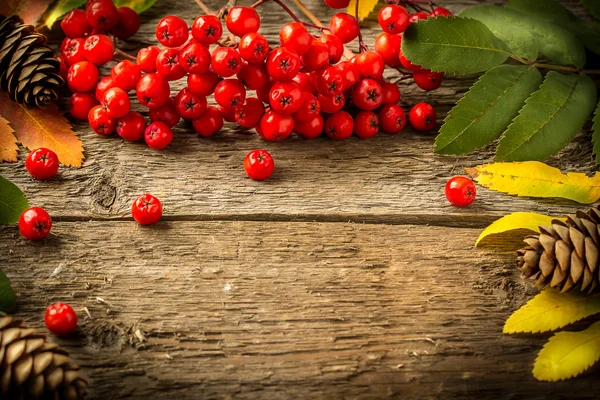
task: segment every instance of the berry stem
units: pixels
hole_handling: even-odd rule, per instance
[[[115,48],[114,55],[118,55],[127,59],[137,62],[137,58],[133,56],[126,53],[120,49],[116,47]]]
[[[205,14],[209,15],[213,13],[204,3],[202,0],[195,0],[197,4],[202,10]]]
[[[319,30],[322,32],[326,30],[327,31],[331,30],[330,29],[325,27],[316,25],[314,24],[303,22],[302,23],[303,25],[307,27],[311,27]]]
[[[290,9],[280,0],[272,0],[280,6],[297,22],[301,22],[300,20],[291,9]]]
[[[359,44],[359,53],[362,53],[363,51],[367,51],[369,50],[366,44],[364,43],[360,26],[359,9],[359,0],[355,0],[355,16],[359,24],[358,36]]]

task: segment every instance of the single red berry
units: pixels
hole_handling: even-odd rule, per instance
[[[319,102],[321,107],[321,111],[328,114],[332,114],[337,112],[341,110],[344,106],[346,101],[344,94],[339,94],[332,96],[325,96],[321,94],[318,94],[317,98]]]
[[[156,46],[150,46],[139,50],[137,57],[137,63],[143,72],[148,73],[156,73],[156,60],[161,50]]]
[[[234,113],[235,108],[231,107],[228,107],[218,106],[218,111],[219,111],[221,115],[223,120],[227,122],[235,122],[235,111]]]
[[[149,116],[152,122],[161,121],[165,123],[172,128],[179,122],[180,118],[179,114],[176,107],[175,108],[174,99],[170,99],[166,103],[159,107],[155,108],[151,108],[149,111]]]
[[[49,331],[56,335],[68,335],[74,332],[78,323],[78,318],[76,313],[72,307],[65,303],[60,302],[51,305],[45,310],[44,321],[46,326]]]
[[[75,38],[69,40],[66,45],[63,52],[64,59],[67,65],[72,65],[82,61],[86,61],[84,46],[85,46],[85,38]]]
[[[234,109],[234,117],[236,122],[241,126],[247,128],[254,128],[259,122],[261,118],[264,113],[265,109],[261,101],[257,98],[247,98],[244,104],[240,106],[236,106]]]
[[[445,195],[449,202],[458,207],[465,207],[471,204],[475,200],[476,194],[476,186],[469,178],[462,176],[455,176],[446,183],[445,190]]]
[[[90,109],[100,103],[98,101],[93,94],[89,93],[74,93],[69,100],[69,111],[71,115],[75,118],[82,120],[87,120]]]
[[[253,150],[246,155],[244,162],[244,169],[248,177],[254,180],[261,181],[270,177],[274,170],[275,165],[272,156],[265,150]]]
[[[382,131],[388,134],[396,134],[403,130],[406,125],[407,120],[406,115],[404,111],[399,105],[395,104],[384,104],[379,113],[379,125]]]
[[[59,167],[59,161],[57,155],[51,150],[44,148],[39,148],[29,153],[29,154],[24,165],[32,177],[39,180],[44,180],[49,179],[55,176]]]
[[[179,116],[185,119],[191,119],[195,118],[199,116],[206,110],[207,106],[207,101],[206,97],[191,92],[188,88],[184,88],[176,95],[175,100],[175,105]]]
[[[399,87],[395,84],[389,82],[385,82],[381,84],[382,92],[382,100],[383,98],[382,104],[396,104],[401,100],[401,95]]]
[[[262,134],[261,136],[267,140],[272,141],[278,141],[286,139],[291,133],[294,127],[294,120],[292,116],[278,113],[272,109],[263,114],[261,119],[259,128]]]
[[[293,114],[296,123],[301,122],[305,122],[310,121],[319,116],[321,109],[320,104],[317,98],[313,94],[306,92],[302,92],[301,104],[298,110]]]
[[[93,90],[96,86],[99,76],[99,71],[95,64],[88,61],[82,61],[70,66],[68,73],[68,83],[69,89],[73,92],[88,92]]]
[[[270,104],[273,110],[279,113],[289,115],[295,113],[299,109],[302,104],[302,92],[299,86],[296,82],[290,81],[292,82],[278,82],[272,85],[270,92]]]
[[[46,237],[49,233],[52,227],[52,220],[47,211],[39,207],[33,207],[24,211],[20,216],[18,224],[22,236],[30,240],[40,240]]]
[[[442,7],[436,7],[430,14],[431,16],[436,17],[451,17],[455,15],[447,9]]]
[[[286,48],[279,47],[272,50],[268,57],[266,63],[269,74],[274,80],[281,81],[289,81],[293,79],[299,71],[301,66],[300,57],[294,52]]]
[[[294,131],[298,134],[302,136],[306,139],[313,139],[321,135],[323,131],[324,127],[324,121],[323,116],[319,115],[310,121],[302,122],[297,121],[294,127]]]
[[[186,71],[182,67],[179,61],[180,54],[180,50],[177,48],[164,48],[158,55],[156,61],[156,65],[157,73],[164,76],[168,81],[178,80],[186,75]]]
[[[411,15],[409,19],[410,23],[415,23],[419,21],[420,20],[424,20],[428,19],[430,15],[426,12],[422,11],[418,12],[415,12],[417,13]]]
[[[318,92],[319,93],[325,96],[334,96],[343,92],[346,86],[346,83],[342,71],[336,66],[330,66],[321,71],[317,71],[315,74],[315,86]]]
[[[332,139],[336,140],[340,140],[349,138],[352,134],[354,130],[354,122],[352,116],[348,112],[344,111],[339,111],[327,117],[325,121],[324,130],[327,135]]]
[[[443,73],[433,72],[430,70],[425,69],[421,69],[421,70],[414,72],[413,76],[414,80],[418,87],[424,90],[429,91],[437,89],[440,87],[443,79]]]
[[[232,108],[236,106],[241,105],[244,103],[246,96],[246,91],[242,83],[237,79],[227,79],[220,82],[215,89],[214,96],[216,102],[223,107],[228,108]]]
[[[112,40],[106,35],[98,34],[100,35],[92,35],[87,38],[84,45],[84,53],[87,60],[97,65],[102,65],[112,60],[113,58],[114,49]]]
[[[409,121],[412,126],[416,129],[422,131],[428,131],[433,129],[436,125],[436,120],[437,116],[436,112],[432,106],[424,102],[423,102],[416,105],[410,110],[409,115]]]
[[[162,216],[162,205],[159,199],[150,194],[143,194],[134,200],[132,207],[132,216],[136,222],[142,225],[151,225],[159,221]]]
[[[108,112],[100,105],[93,107],[90,111],[88,115],[88,122],[93,130],[99,135],[106,136],[110,134],[115,130],[116,124],[116,119],[108,115]]]
[[[350,88],[360,80],[360,74],[357,66],[353,62],[349,61],[343,61],[336,65],[336,66],[341,72],[344,77],[346,84],[346,88]]]
[[[307,52],[301,56],[301,60],[305,71],[317,71],[323,69],[329,65],[329,47],[324,43],[315,39],[312,43]]]
[[[399,60],[401,41],[401,36],[399,35],[382,32],[377,38],[375,42],[375,48],[376,52],[382,56],[385,62],[385,64],[391,67],[394,67],[400,64],[400,58]]]
[[[87,36],[92,32],[92,28],[87,21],[86,12],[80,9],[75,9],[68,12],[64,17],[60,25],[62,30],[67,37],[72,38],[82,38]]]
[[[118,23],[119,17],[118,10],[111,0],[96,0],[86,8],[86,14],[87,22],[94,28],[104,31],[109,31]]]
[[[218,47],[213,52],[211,60],[211,65],[215,73],[223,77],[230,77],[238,73],[242,65],[241,58],[237,50],[229,47]]]
[[[167,16],[160,20],[157,25],[155,33],[158,40],[163,46],[171,48],[177,47],[182,45],[187,41],[189,36],[187,23],[182,18],[175,16]]]
[[[379,120],[377,114],[371,111],[360,111],[356,116],[354,122],[354,131],[356,135],[362,138],[369,138],[374,136],[378,133],[379,129]]]
[[[146,128],[144,134],[145,140],[149,147],[156,150],[161,150],[168,146],[171,142],[173,138],[173,133],[171,129],[166,123],[159,121],[150,123]]]
[[[211,15],[204,15],[197,17],[192,26],[192,35],[199,43],[208,44],[213,44],[217,42],[221,37],[223,32],[222,24],[220,20],[215,16]]]
[[[400,49],[399,56],[399,60],[401,65],[406,69],[410,71],[414,72],[418,71],[422,69],[422,67],[414,64],[404,56],[401,50]]]
[[[354,63],[357,67],[360,74],[362,78],[368,78],[378,80],[382,78],[385,67],[385,60],[379,53],[371,51],[365,51],[354,58]]]
[[[99,101],[103,100],[104,92],[107,90],[115,86],[113,81],[112,76],[109,75],[101,78],[96,87],[95,94],[96,99]]]
[[[242,67],[238,73],[237,72],[237,77],[247,88],[255,90],[260,88],[266,85],[269,81],[269,77],[267,69],[265,63],[251,64],[243,60]]]
[[[339,9],[346,8],[349,6],[350,0],[324,0],[325,4],[331,8],[334,9]]]
[[[352,100],[355,105],[362,110],[370,111],[375,109],[381,105],[383,101],[382,89],[379,83],[372,79],[363,79],[352,87]]]
[[[207,72],[211,63],[211,55],[205,45],[197,43],[191,43],[182,49],[179,55],[179,62],[184,70],[189,73],[197,73],[201,74]]]
[[[206,110],[203,114],[196,118],[192,121],[194,129],[199,135],[206,137],[211,136],[215,133],[221,130],[223,126],[223,119],[220,111],[216,107],[212,106],[208,106]]]
[[[117,87],[113,87],[105,91],[103,97],[102,103],[102,107],[105,108],[109,116],[115,118],[120,118],[126,115],[131,109],[131,105],[129,97],[127,93],[122,89]]]
[[[336,14],[331,18],[329,27],[330,29],[330,33],[340,39],[343,44],[348,43],[357,38],[359,31],[359,24],[357,19],[353,16],[347,13],[341,12]]]
[[[293,51],[300,56],[306,53],[310,48],[314,38],[312,36],[301,22],[292,22],[284,25],[280,30],[279,37],[281,46]]]
[[[138,82],[136,86],[136,94],[138,99],[141,104],[150,108],[154,108],[159,107],[167,102],[170,96],[170,86],[167,80],[161,74],[145,74]]]
[[[239,43],[238,50],[241,57],[249,63],[260,63],[265,60],[270,51],[270,47],[266,38],[262,35],[255,32],[246,34],[242,37]]]
[[[143,116],[139,113],[134,111],[129,111],[126,115],[122,117],[117,120],[116,129],[117,134],[124,139],[130,141],[138,141],[144,136],[144,132],[146,127],[146,122]]]
[[[341,60],[344,50],[343,44],[339,38],[331,34],[327,33],[323,33],[317,40],[327,45],[329,53],[329,63],[334,64],[338,63]]]
[[[404,32],[410,24],[410,14],[405,8],[399,5],[387,5],[380,10],[378,14],[378,22],[384,32],[392,34],[398,34]]]
[[[139,66],[132,62],[128,60],[123,60],[116,64],[111,70],[111,74],[113,85],[126,91],[132,90],[136,88],[137,83],[141,77],[141,70]]]
[[[117,9],[119,16],[119,20],[113,29],[113,33],[117,38],[122,40],[126,40],[132,37],[139,30],[140,26],[140,18],[138,13],[132,9],[128,7],[120,7]]]
[[[303,92],[307,92],[312,94],[316,96],[318,92],[316,89],[314,75],[301,72],[299,72],[293,79],[294,82],[298,83],[298,84]]]
[[[206,73],[202,74],[189,74],[187,78],[187,85],[190,91],[197,94],[205,96],[211,95],[214,91],[217,85],[222,79],[210,68]]]
[[[230,9],[226,17],[226,25],[229,31],[235,35],[241,37],[249,33],[258,31],[260,27],[260,18],[256,10],[251,7],[243,7],[237,6]]]

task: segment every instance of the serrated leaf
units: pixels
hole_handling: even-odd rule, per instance
[[[596,322],[584,331],[574,332],[560,332],[554,335],[546,344],[537,357],[534,365],[533,374],[535,378],[541,381],[549,381],[554,382],[569,379],[582,373],[588,369],[600,359],[600,322]]]
[[[535,333],[553,331],[582,319],[600,312],[600,295],[585,296],[579,292],[570,292],[561,294],[558,290],[552,289],[545,289],[509,317],[504,326],[503,333],[507,334],[524,333]]]
[[[600,101],[596,108],[593,120],[592,131],[593,150],[595,155],[596,160],[596,164],[600,164]]]
[[[448,115],[437,136],[434,148],[436,152],[447,154],[465,154],[488,144],[499,137],[517,114],[530,94],[538,88],[542,81],[542,76],[536,68],[524,66],[502,65],[493,68],[484,74],[461,99]]]
[[[596,20],[600,20],[600,3],[596,0],[580,0],[581,3],[589,12]]]
[[[442,72],[467,74],[485,71],[503,63],[511,53],[508,47],[499,39],[482,23],[473,19],[457,17],[455,18],[430,18],[413,24],[403,33],[402,48],[403,54],[414,63],[435,71]]]
[[[26,210],[29,206],[26,198],[22,191],[15,185],[6,179],[0,176],[0,224],[16,224],[22,212]]]
[[[2,0],[0,3],[0,14],[7,16],[13,14],[17,14],[23,19],[25,24],[35,25],[54,0]]]
[[[11,285],[10,281],[3,271],[0,268],[0,312],[8,313],[14,311],[15,307],[16,297]]]
[[[481,233],[474,246],[479,247],[484,241],[484,239],[489,239],[501,234],[517,230],[527,230],[533,232],[540,232],[539,227],[541,225],[550,225],[552,221],[561,218],[557,218],[541,214],[530,212],[516,212],[502,217],[491,224]]]
[[[138,13],[142,13],[150,8],[157,0],[115,0],[114,2],[117,7],[128,7],[132,9]]]
[[[595,85],[592,79],[586,75],[566,75],[553,71],[548,72],[540,89],[530,96],[516,118],[504,133],[497,147],[496,160],[505,161],[541,160],[557,153],[573,139],[583,126],[591,114],[596,103],[597,94]]]
[[[492,27],[504,25],[503,31],[515,30],[515,36],[520,31],[526,31],[530,33],[536,41],[539,52],[553,62],[563,65],[568,65],[572,64],[582,68],[586,60],[585,50],[579,40],[571,33],[567,30],[550,23],[540,18],[522,13],[511,9],[488,5],[480,5],[468,9],[462,12],[461,15],[467,15],[472,18],[479,20],[487,26]],[[521,41],[527,39],[516,36]]]
[[[28,109],[17,103],[10,100],[7,94],[3,93],[0,96],[0,114],[9,121],[15,132],[15,136],[19,142],[31,150],[43,147],[55,151],[61,163],[67,166],[81,167],[83,159],[83,147],[79,138],[72,129],[68,121],[55,104],[50,104],[44,109]]]
[[[86,0],[57,0],[53,5],[49,11],[45,14],[41,22],[41,25],[46,27],[51,28],[55,22],[70,11],[79,7],[86,3]]]
[[[0,116],[0,162],[17,162],[17,150],[18,152],[17,140],[14,135],[14,130],[10,126],[7,120]]]
[[[507,8],[532,16],[537,17],[562,27],[572,33],[589,49],[600,54],[600,34],[594,30],[593,25],[600,25],[581,20],[565,7],[554,0],[510,0],[507,6]]]
[[[540,44],[537,38],[525,27],[521,24],[517,24],[513,23],[513,18],[505,12],[495,12],[498,7],[490,6],[476,6],[465,9],[459,16],[472,18],[480,21],[486,25],[491,31],[496,36],[506,44],[513,54],[528,60],[536,60],[538,56]]]
[[[360,0],[359,5],[358,14],[357,18],[362,21],[370,16],[374,11],[376,7],[379,2],[378,0]],[[356,4],[356,0],[351,0],[348,7],[346,12],[351,15],[356,16],[356,10],[355,6]]]
[[[474,168],[465,168],[465,171],[481,185],[490,189],[513,195],[546,198],[563,198],[586,204],[594,203],[600,199],[600,177],[598,173],[593,177],[589,177],[582,173],[573,172],[564,174],[558,169],[539,162],[532,161],[530,162],[496,163],[481,165]]]

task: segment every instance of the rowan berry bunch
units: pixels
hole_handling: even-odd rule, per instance
[[[379,11],[378,19],[383,32],[377,39],[373,52],[363,43],[357,18],[345,12],[334,14],[327,28],[303,22],[280,0],[261,0],[250,6],[225,7],[213,15],[200,15],[191,24],[176,16],[166,16],[156,26],[156,37],[161,46],[151,46],[140,50],[135,58],[115,48],[116,39],[128,39],[139,27],[139,16],[130,9],[116,8],[111,0],[88,0],[85,10],[72,10],[60,24],[67,37],[62,44],[60,57],[71,92],[70,111],[74,117],[88,120],[93,130],[100,135],[109,135],[115,131],[126,140],[135,141],[145,138],[146,144],[155,149],[163,149],[173,138],[172,128],[183,118],[202,136],[210,136],[222,129],[224,121],[237,123],[242,128],[255,128],[259,135],[269,141],[283,140],[294,132],[308,139],[325,134],[335,140],[345,139],[354,134],[363,138],[371,137],[381,131],[391,134],[399,133],[407,123],[406,114],[400,105],[401,95],[397,84],[386,81],[383,76],[386,66],[400,70],[403,80],[411,76],[420,88],[432,91],[440,86],[443,76],[410,63],[401,53],[402,32],[411,24],[423,19],[451,15],[446,9],[431,7],[431,13],[424,12],[420,2],[406,0],[417,12],[411,15],[400,3],[387,5]],[[258,33],[261,21],[256,8],[270,1],[280,5],[294,19],[280,29],[278,46],[271,47],[267,38]],[[421,102],[410,111],[408,120],[416,129],[425,131],[435,128],[436,112],[430,105]],[[142,114],[132,111],[128,92],[134,91],[140,104],[148,108],[149,125]],[[346,44],[358,38],[361,52],[342,62]],[[100,77],[98,66],[116,60],[109,76]],[[186,79],[186,86],[172,97],[171,81]],[[325,0],[331,8],[348,7],[348,0]],[[209,96],[217,105],[209,105]]]

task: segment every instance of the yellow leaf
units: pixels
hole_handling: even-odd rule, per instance
[[[14,130],[10,126],[7,120],[0,116],[0,162],[6,161],[9,162],[17,162],[17,150],[18,152],[17,140],[14,135]]]
[[[360,0],[359,5],[357,18],[362,21],[370,15],[374,10],[379,0]],[[356,16],[356,8],[355,4],[356,0],[351,0],[346,13]]]
[[[487,164],[464,170],[481,185],[490,189],[514,195],[547,198],[563,198],[586,204],[590,204],[600,199],[600,176],[596,173],[594,177],[589,177],[582,173],[573,172],[564,174],[558,169],[536,161],[528,162],[500,163]]]
[[[534,333],[551,331],[555,330],[582,319],[600,312],[600,295],[585,296],[579,292],[571,292],[562,294],[558,291],[553,289],[544,290],[509,317],[504,326],[503,333],[509,334],[520,333]]]
[[[483,244],[483,239],[492,239],[498,235],[507,232],[511,232],[517,230],[526,230],[539,233],[539,225],[550,225],[553,220],[562,219],[531,212],[516,212],[505,216],[495,221],[482,232],[476,241],[475,246]]]
[[[54,3],[52,7],[44,16],[40,24],[49,28],[52,28],[53,24],[60,18],[70,11],[81,6],[86,3],[86,0],[59,0]]]
[[[554,382],[571,378],[580,374],[589,368],[600,359],[600,321],[593,324],[586,330],[577,332],[561,332],[554,335],[546,344],[537,357],[534,365],[533,374],[536,379],[543,381],[550,381]]]

